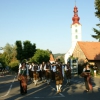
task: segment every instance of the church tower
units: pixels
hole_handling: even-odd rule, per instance
[[[80,18],[78,16],[78,9],[75,5],[74,9],[73,13],[74,11],[74,15],[72,19],[73,22],[71,26],[72,38],[72,48],[74,48],[77,42],[77,41],[81,41],[81,24],[79,22]]]
[[[71,48],[69,49],[65,55],[65,63],[67,63],[69,57],[72,56],[74,49],[76,45],[77,41],[81,41],[81,34],[82,36],[81,29],[81,24],[79,22],[80,18],[78,16],[78,9],[75,5],[74,9],[73,13],[74,11],[74,16],[72,18],[73,23],[71,25],[71,36],[72,34],[71,38],[72,40],[71,41],[72,45],[71,43]]]

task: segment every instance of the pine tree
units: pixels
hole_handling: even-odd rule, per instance
[[[95,11],[96,9],[95,15],[98,19],[99,18],[100,21],[100,0],[95,0]],[[93,30],[96,34],[97,35],[92,35],[92,37],[98,40],[99,40],[100,43],[100,30],[99,30],[95,28],[93,28]],[[95,25],[98,26],[100,29],[100,23],[98,24]]]

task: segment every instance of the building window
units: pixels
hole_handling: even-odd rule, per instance
[[[77,27],[77,25],[74,26]]]
[[[76,34],[75,39],[78,39],[78,36]]]
[[[76,34],[78,32],[76,28],[75,30]]]

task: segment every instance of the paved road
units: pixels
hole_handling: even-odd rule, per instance
[[[55,82],[51,82],[51,84],[49,85],[45,84],[47,83],[38,82],[38,85],[36,86],[35,87],[34,83],[28,83],[28,94],[24,95],[25,96],[20,95],[19,88],[19,83],[16,78],[16,77],[12,75],[8,75],[3,77],[0,77],[0,100],[35,100],[33,99],[38,100],[36,99],[41,100],[39,99],[44,100],[49,100],[47,99],[52,100],[100,100],[100,78],[97,77],[93,78],[92,79],[93,91],[89,92],[85,92],[85,89],[84,82],[83,78],[77,76],[73,76],[71,81],[71,85],[70,86],[66,86],[66,82],[65,80],[62,88],[62,93],[56,94],[56,91]]]

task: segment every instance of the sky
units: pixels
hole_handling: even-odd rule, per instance
[[[27,40],[29,40],[33,45],[34,43],[36,44],[36,48],[39,49],[47,50],[47,49],[51,50],[53,54],[60,53],[65,53],[70,49],[71,45],[71,30],[72,18],[74,14],[73,11],[75,4],[75,0],[0,0],[0,47],[4,47],[8,43],[12,45],[15,45],[15,43],[18,39],[19,40],[23,42]],[[96,0],[76,0],[76,5],[78,8],[78,16],[80,17],[80,21],[79,21],[82,26],[82,41],[98,41],[91,37],[91,35],[95,34],[93,30],[93,28],[99,28],[95,25],[98,23],[99,23],[99,19],[96,17],[95,16],[95,10],[94,1]]]

